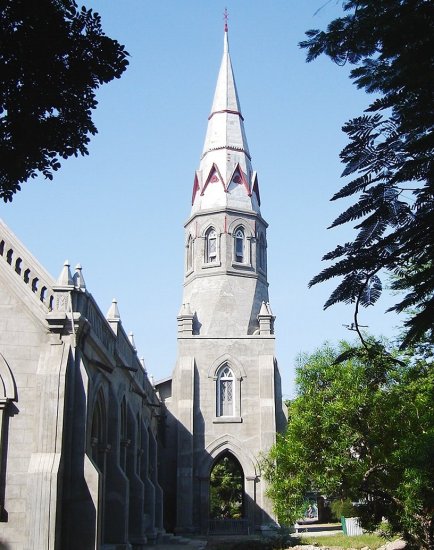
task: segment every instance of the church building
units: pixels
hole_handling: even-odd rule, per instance
[[[182,303],[178,317],[178,358],[172,377],[153,384],[138,356],[133,337],[125,333],[115,299],[104,315],[86,285],[80,264],[73,271],[66,261],[57,280],[52,277],[4,223],[0,223],[0,541],[12,550],[137,549],[168,540],[168,533],[253,533],[276,525],[259,461],[275,442],[276,433],[285,428],[279,373],[275,355],[274,317],[269,303],[267,273],[267,224],[261,214],[258,176],[253,169],[230,58],[227,26],[224,33],[224,50],[201,159],[194,177],[191,214],[185,225],[185,267]],[[240,488],[235,513],[215,506],[215,488],[218,492],[217,468],[229,464],[236,473]]]
[[[172,378],[158,383],[157,389],[168,410],[165,460],[163,464],[166,501],[174,505],[165,510],[177,532],[218,532],[229,524],[212,517],[210,501],[210,476],[215,465],[224,458],[234,461],[242,473],[243,494],[238,532],[253,532],[274,522],[271,504],[265,496],[265,482],[261,475],[259,463],[260,456],[268,451],[275,441],[276,431],[284,429],[286,419],[282,407],[280,379],[275,353],[274,318],[269,302],[267,275],[267,224],[260,212],[260,197],[257,173],[253,169],[229,52],[227,27],[225,25],[223,54],[200,163],[194,177],[191,214],[185,225],[185,268],[182,304],[178,317],[178,359]]]

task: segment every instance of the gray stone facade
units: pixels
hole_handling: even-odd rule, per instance
[[[1,428],[0,451],[0,539],[12,550],[123,548],[139,548],[163,531],[162,492],[158,482],[157,445],[159,425],[163,416],[160,403],[132,344],[123,329],[115,303],[111,306],[107,320],[85,287],[80,267],[72,277],[68,264],[64,266],[58,281],[54,281],[4,224],[0,223],[0,414]]]
[[[260,470],[260,458],[275,442],[276,432],[284,428],[285,420],[282,406],[280,380],[275,354],[274,317],[269,305],[267,276],[266,237],[267,224],[261,215],[257,175],[252,168],[225,32],[224,52],[200,164],[194,180],[191,216],[185,226],[185,274],[182,306],[178,318],[178,359],[172,378],[157,384],[160,395],[168,409],[166,463],[164,487],[168,502],[174,504],[166,509],[168,522],[179,532],[199,531],[205,533],[210,532],[210,477],[213,466],[221,457],[229,455],[235,458],[242,468],[244,481],[243,517],[251,533],[275,522],[271,505],[265,494],[266,486]]]
[[[210,526],[210,474],[217,460],[229,455],[238,461],[244,476],[243,520],[251,533],[275,521],[260,468],[261,453],[267,453],[285,422],[281,397],[280,378],[275,355],[274,317],[269,304],[267,273],[267,224],[261,215],[258,179],[252,168],[225,34],[224,53],[200,164],[194,178],[191,216],[185,226],[185,273],[183,299],[178,318],[178,360],[172,376],[153,387],[136,352],[132,338],[125,334],[115,300],[105,317],[86,287],[80,265],[73,274],[67,261],[58,279],[54,280],[4,224],[0,223],[0,540],[14,550],[139,549],[155,541],[167,530],[208,533]]]

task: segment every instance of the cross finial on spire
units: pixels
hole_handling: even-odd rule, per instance
[[[224,31],[227,32],[228,32],[228,18],[229,18],[227,9],[225,6],[224,17]]]

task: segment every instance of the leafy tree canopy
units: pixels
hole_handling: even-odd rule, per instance
[[[84,6],[80,10],[74,0],[0,0],[0,64],[2,68],[0,77],[0,197],[6,202],[12,200],[14,194],[21,189],[21,184],[41,173],[49,180],[60,166],[59,158],[88,154],[89,133],[93,135],[98,131],[91,119],[92,110],[96,108],[95,90],[101,85],[121,76],[127,65],[127,53],[122,45],[105,35],[102,29],[100,16]]]
[[[391,287],[404,292],[404,298],[391,309],[398,312],[413,310],[405,324],[407,328],[402,347],[410,345],[429,334],[433,341],[434,294],[434,3],[426,0],[348,0],[343,2],[343,16],[332,21],[326,31],[310,30],[300,46],[307,49],[308,62],[324,53],[339,65],[352,64],[351,76],[356,86],[376,95],[364,113],[345,124],[343,128],[350,141],[340,154],[345,167],[342,176],[350,178],[332,200],[354,196],[355,202],[334,221],[331,227],[346,223],[356,223],[357,235],[353,241],[338,246],[322,258],[334,262],[311,280],[310,285],[336,277],[344,278],[326,302],[327,307],[337,302],[356,303],[356,326],[358,305],[367,306],[375,303],[383,290],[379,274],[382,269],[396,274]]]
[[[333,497],[359,502],[358,511],[364,527],[372,530],[379,525],[384,516],[388,521],[392,531],[402,533],[414,548],[434,549],[434,371],[432,363],[421,357],[396,361],[386,350],[373,354],[364,347],[354,348],[343,342],[338,350],[326,345],[312,354],[301,357],[296,377],[298,396],[290,403],[287,432],[279,437],[264,464],[265,475],[269,483],[269,493],[280,521],[291,525],[304,513],[304,497],[311,490]]]
[[[210,517],[220,519],[241,519],[243,512],[243,473],[238,461],[228,454],[223,456],[213,467],[210,477]]]

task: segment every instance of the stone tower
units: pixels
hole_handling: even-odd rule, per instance
[[[260,198],[257,174],[252,167],[229,51],[227,26],[225,26],[223,55],[200,163],[194,178],[191,214],[185,225],[185,270],[183,299],[178,318],[178,360],[171,379],[160,382],[157,388],[168,409],[166,444],[173,458],[165,463],[166,493],[176,505],[165,512],[179,532],[199,531],[208,532],[210,528],[209,513],[210,472],[220,457],[229,455],[237,460],[242,469],[244,480],[243,519],[250,532],[274,521],[270,503],[265,495],[265,482],[261,476],[259,458],[274,443],[276,432],[284,427],[285,420],[282,408],[280,380],[275,354],[274,318],[269,304],[267,274],[267,224],[260,212]]]

